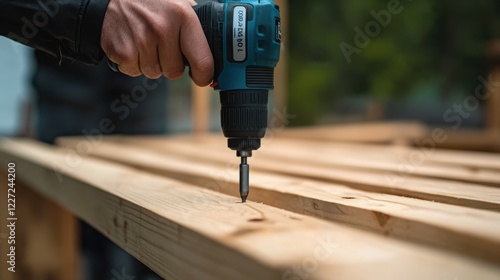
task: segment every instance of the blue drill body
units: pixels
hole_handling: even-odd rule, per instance
[[[224,12],[225,18],[223,28],[223,38],[226,42],[223,45],[223,68],[221,73],[214,79],[217,83],[216,90],[232,90],[255,89],[269,90],[273,89],[273,85],[266,84],[258,86],[248,85],[246,79],[246,70],[248,66],[256,66],[273,68],[277,65],[280,55],[281,29],[280,14],[272,0],[242,0],[244,1],[233,0],[225,1],[221,0],[220,2],[224,3]],[[238,62],[235,58],[242,59]]]

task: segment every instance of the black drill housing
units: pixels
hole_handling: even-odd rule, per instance
[[[242,151],[250,151],[259,149],[261,145],[261,140],[265,135],[267,124],[267,117],[268,91],[264,90],[236,90],[232,91],[220,91],[221,115],[221,126],[225,137],[228,137],[228,147],[233,150]]]

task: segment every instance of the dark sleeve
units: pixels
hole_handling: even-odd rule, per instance
[[[56,56],[60,59],[65,58],[80,61],[87,64],[96,64],[103,58],[104,54],[100,46],[101,29],[105,13],[109,0],[0,0],[0,34],[21,43]]]

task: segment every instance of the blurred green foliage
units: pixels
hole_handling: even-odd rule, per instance
[[[376,0],[364,1],[342,0],[319,0],[309,1],[289,0],[290,18],[288,45],[290,55],[289,68],[289,111],[299,116],[293,124],[310,124],[318,121],[318,117],[332,111],[336,102],[344,98],[366,96],[382,101],[399,98],[408,98],[419,93],[419,89],[432,87],[437,99],[445,99],[458,92],[463,95],[474,90],[479,75],[484,75],[488,69],[485,54],[486,45],[491,39],[500,38],[500,0],[457,1],[447,0],[438,1],[432,0]],[[357,48],[359,53],[352,53],[348,62],[339,44],[343,42],[355,47],[356,26],[365,32],[377,33],[364,48]],[[372,15],[398,3],[401,11],[391,15],[390,22],[384,27],[380,25],[379,33],[373,26],[366,31],[366,27],[372,21],[378,22]]]

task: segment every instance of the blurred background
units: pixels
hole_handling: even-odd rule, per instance
[[[500,2],[495,0],[463,1],[397,1],[383,0],[361,1],[340,1],[322,0],[308,1],[288,0],[289,13],[288,30],[285,38],[288,61],[287,65],[286,110],[295,116],[289,121],[290,126],[353,122],[377,120],[417,120],[434,125],[444,124],[443,113],[455,103],[459,103],[474,92],[479,83],[478,76],[487,78],[492,60],[487,55],[487,49],[492,40],[500,38]],[[9,135],[26,133],[34,107],[30,105],[32,60],[32,50],[0,37],[0,72],[0,135]],[[166,114],[168,132],[185,132],[192,130],[192,97],[189,93],[191,86],[189,79],[184,77],[181,81],[170,83]],[[481,102],[480,108],[463,121],[463,127],[484,127],[486,122],[485,103]],[[218,95],[211,94],[211,116],[209,121],[211,130],[219,130],[218,111]],[[395,5],[392,13],[387,7],[391,5]]]
[[[493,0],[467,1],[392,1],[384,0],[362,1],[337,1],[319,0],[306,2],[290,0],[290,25],[289,48],[290,54],[288,103],[290,111],[300,116],[291,121],[295,125],[304,125],[361,120],[367,118],[404,119],[417,119],[434,125],[443,122],[443,112],[455,102],[461,102],[467,96],[473,94],[479,82],[477,76],[488,76],[490,62],[486,55],[486,49],[491,40],[500,38],[500,2]],[[339,46],[344,42],[355,47],[356,26],[371,38],[366,46],[350,56],[350,64]],[[397,14],[391,14],[391,19],[385,27],[381,26],[379,31],[368,23],[378,19],[372,15],[384,11],[391,2],[400,2]],[[484,114],[479,111],[466,120],[466,124],[473,126],[484,126]],[[373,32],[376,36],[369,36],[365,30],[368,25]]]

